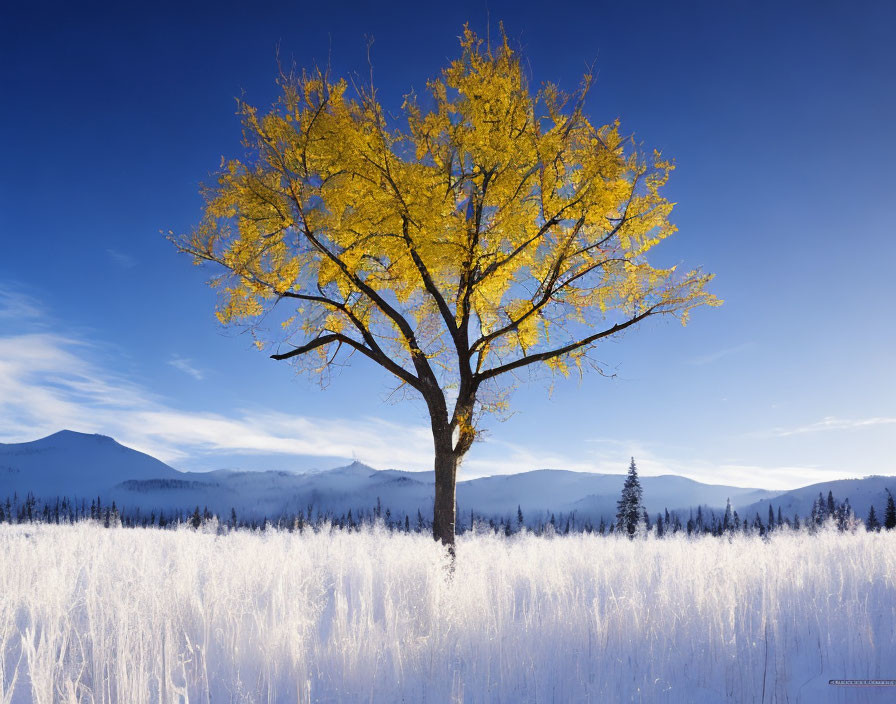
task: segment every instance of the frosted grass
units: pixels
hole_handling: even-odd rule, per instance
[[[783,532],[770,538],[628,540],[581,535],[558,537],[465,535],[460,538],[455,576],[447,581],[444,557],[427,535],[366,531],[231,533],[104,528],[84,523],[72,526],[0,525],[0,702],[211,702],[748,702],[891,701],[896,689],[840,689],[827,685],[830,678],[896,678],[896,534],[807,534]]]

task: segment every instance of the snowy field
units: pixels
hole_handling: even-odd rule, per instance
[[[428,536],[382,532],[230,533],[103,528],[83,523],[75,526],[0,525],[0,702],[421,702],[893,702],[896,688],[863,689],[830,687],[831,678],[896,678],[896,534],[777,534],[770,539],[617,539],[581,535],[558,537],[462,535],[454,578],[446,581],[444,559]]]

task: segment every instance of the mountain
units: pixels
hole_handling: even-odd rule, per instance
[[[487,507],[496,515],[515,516],[518,505],[525,515],[537,515],[543,512],[572,513],[597,520],[615,516],[617,502],[625,477],[621,474],[601,474],[551,469],[545,469],[510,475],[495,476],[459,482],[457,490],[458,504],[461,510],[473,508],[479,513],[479,506]],[[640,476],[645,507],[652,516],[664,510],[685,510],[700,505],[713,508],[724,508],[729,497],[733,506],[748,504],[764,498],[772,498],[781,492],[757,489],[705,484],[676,475]]]
[[[123,446],[110,437],[63,431],[34,442],[0,445],[0,498],[31,492],[44,500],[62,496],[89,500],[98,495],[128,510],[191,510],[197,505],[227,517],[233,507],[243,518],[282,515],[311,510],[338,514],[371,510],[378,502],[396,518],[431,515],[434,486],[432,472],[377,470],[358,462],[331,470],[302,474],[279,471],[244,471],[180,472],[148,455]],[[481,516],[515,518],[518,505],[529,522],[554,514],[575,514],[582,519],[613,518],[624,474],[599,474],[552,469],[460,481],[457,486],[459,521],[472,511]],[[646,507],[652,516],[666,509],[686,512],[698,506],[723,511],[727,498],[743,516],[767,516],[769,502],[791,516],[795,510],[805,517],[820,490],[826,498],[829,488],[839,501],[848,497],[862,518],[872,500],[879,512],[885,503],[885,486],[896,490],[896,478],[875,477],[824,483],[786,492],[706,484],[675,475],[641,477]]]
[[[182,474],[155,458],[122,445],[109,437],[64,430],[30,443],[0,444],[0,493],[4,496],[16,493],[24,497],[30,490],[37,496],[56,495],[83,498],[90,498],[106,492],[116,483],[129,480],[138,481],[152,479],[178,479]]]
[[[868,476],[861,479],[852,479],[838,480],[815,484],[782,493],[775,497],[765,497],[746,507],[742,516],[751,518],[757,513],[764,522],[767,518],[769,504],[777,514],[779,506],[785,516],[791,517],[797,512],[802,519],[811,514],[812,505],[820,493],[826,502],[829,491],[839,503],[848,498],[857,517],[866,520],[871,504],[882,521],[887,500],[887,488],[896,496],[896,476]]]

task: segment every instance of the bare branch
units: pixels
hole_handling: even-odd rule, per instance
[[[646,310],[640,314],[622,323],[616,324],[609,328],[559,348],[531,355],[526,355],[511,362],[487,370],[476,375],[475,380],[477,385],[486,380],[537,362],[542,362],[559,357],[615,334],[631,326],[652,315],[666,311],[659,310],[660,305],[656,305]]]

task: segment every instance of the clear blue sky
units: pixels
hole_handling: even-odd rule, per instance
[[[302,67],[330,61],[335,75],[366,70],[366,36],[374,37],[373,59],[382,102],[398,110],[403,93],[418,89],[454,55],[464,21],[484,33],[487,9],[527,57],[534,79],[575,87],[586,64],[596,59],[598,80],[587,107],[594,121],[622,120],[623,128],[678,162],[668,192],[680,232],[657,250],[661,261],[700,265],[718,274],[712,290],[726,301],[722,308],[696,312],[688,327],[654,321],[599,351],[618,376],[559,382],[550,396],[544,383],[517,392],[511,419],[489,425],[490,437],[470,454],[465,476],[551,467],[623,472],[632,453],[645,473],[675,472],[715,482],[783,488],[841,476],[896,473],[896,316],[895,237],[896,7],[892,2],[497,3],[448,3],[260,3],[158,4],[6,3],[0,13],[0,79],[2,83],[0,201],[0,441],[30,440],[63,427],[108,434],[183,468],[329,467],[352,455],[379,467],[426,468],[431,449],[419,405],[388,400],[389,380],[374,367],[359,361],[322,390],[253,349],[246,336],[219,328],[212,314],[215,294],[202,283],[210,275],[174,251],[159,231],[189,229],[201,212],[198,188],[224,157],[241,155],[234,96],[264,107],[275,99],[276,50]]]

